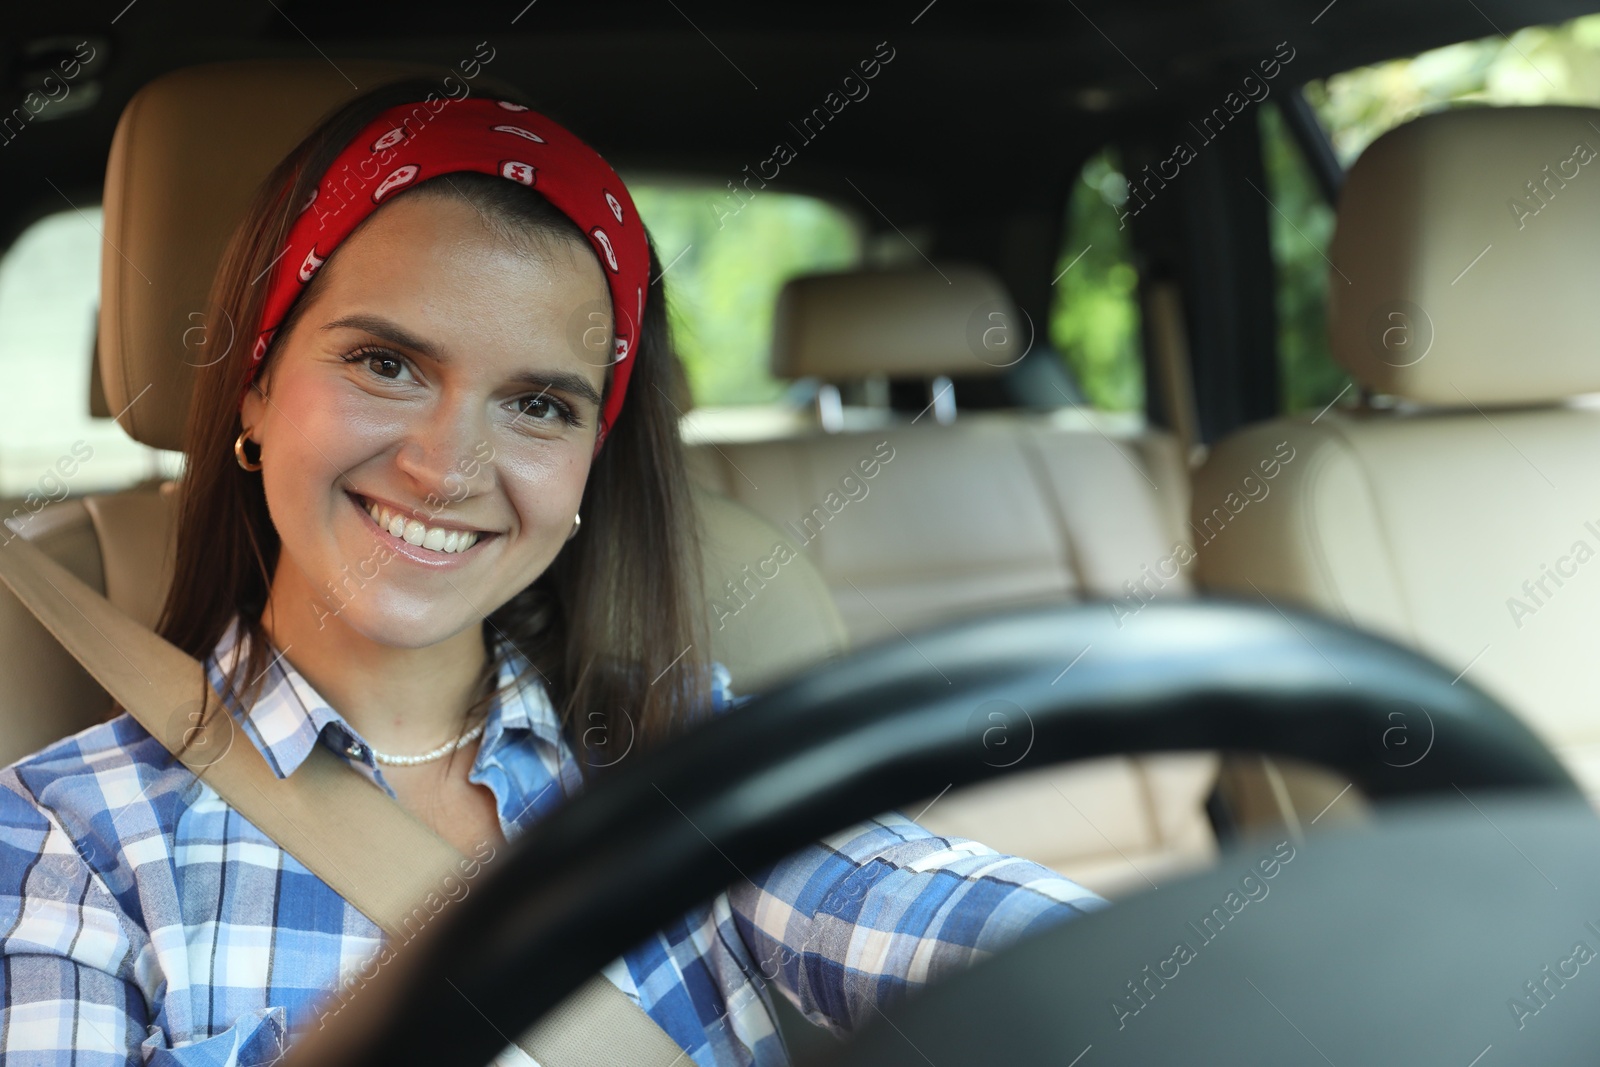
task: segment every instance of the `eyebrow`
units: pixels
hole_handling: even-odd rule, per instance
[[[379,337],[399,347],[419,353],[438,363],[448,364],[449,360],[443,356],[437,346],[416,336],[397,324],[381,316],[357,314],[338,318],[323,325],[320,330],[355,329]],[[544,391],[552,389],[563,391],[591,402],[597,407],[601,405],[603,399],[586,378],[577,373],[557,370],[541,371],[522,371],[511,376],[511,381]]]

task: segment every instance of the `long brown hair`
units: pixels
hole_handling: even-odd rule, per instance
[[[698,530],[676,419],[687,400],[686,378],[671,345],[659,259],[651,241],[650,283],[625,405],[592,466],[582,503],[583,524],[541,576],[489,615],[482,625],[488,663],[463,724],[492,700],[499,659],[515,648],[529,662],[513,685],[544,684],[586,776],[618,763],[629,751],[658,743],[708,711],[708,641]],[[259,694],[272,654],[261,619],[281,548],[259,476],[238,466],[232,448],[242,428],[237,402],[245,387],[246,353],[236,349],[200,361],[185,433],[174,575],[157,627],[161,635],[199,659],[209,655],[236,614],[249,636],[249,649],[226,681],[235,699],[248,708]],[[235,327],[210,334],[248,337],[260,315],[265,286],[256,284],[283,245],[297,212],[344,145],[384,109],[438,94],[434,83],[410,78],[366,92],[329,114],[266,178],[230,240],[210,292],[211,321]],[[534,240],[588,242],[570,221],[534,190],[486,175],[452,173],[395,196],[450,196],[469,202],[488,221]],[[263,377],[324,272],[318,272],[281,325],[261,365]]]

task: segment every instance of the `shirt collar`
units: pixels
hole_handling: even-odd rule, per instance
[[[483,752],[494,751],[501,734],[511,731],[527,731],[559,752],[563,745],[562,726],[541,672],[530,669],[529,661],[509,640],[499,636],[491,644],[498,663],[497,694],[492,703],[486,728]]]
[[[245,709],[227,683],[238,663],[248,655],[250,638],[239,617],[234,616],[207,661],[207,675],[229,709],[280,779],[292,774],[309,755],[314,744],[323,743],[342,756],[375,771],[369,745],[338,711],[330,706],[285,655],[273,649],[259,693],[252,707]],[[527,668],[527,660],[507,641],[497,641],[494,645],[498,661],[497,694],[491,702],[478,757],[479,763],[516,735],[529,733],[560,751],[562,744],[562,728],[545,686],[538,676],[518,682],[518,675]]]

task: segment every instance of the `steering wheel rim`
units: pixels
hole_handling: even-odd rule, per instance
[[[439,917],[411,960],[338,1020],[338,1038],[289,1057],[293,1064],[481,1064],[606,964],[746,871],[758,870],[845,826],[939,791],[995,778],[1013,769],[1102,756],[1186,750],[1249,750],[1307,760],[1343,772],[1374,801],[1485,789],[1542,790],[1570,799],[1581,795],[1571,777],[1528,727],[1483,692],[1412,650],[1325,618],[1230,600],[1152,602],[1134,619],[1120,623],[1103,604],[1083,603],[1007,612],[886,641],[802,673],[725,716],[632,761],[524,835],[468,898]],[[1020,711],[997,734],[993,712]],[[427,1028],[404,1025],[426,1016]]]

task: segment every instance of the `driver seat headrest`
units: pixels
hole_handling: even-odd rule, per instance
[[[455,72],[428,64],[340,59],[337,68],[322,60],[253,60],[201,65],[170,72],[141,87],[123,111],[113,138],[105,183],[98,354],[105,403],[110,412],[126,410],[120,421],[132,438],[156,448],[180,449],[201,337],[227,351],[239,352],[248,324],[207,321],[209,288],[227,242],[260,182],[324,115],[366,89],[408,76],[422,75],[442,80]]]

